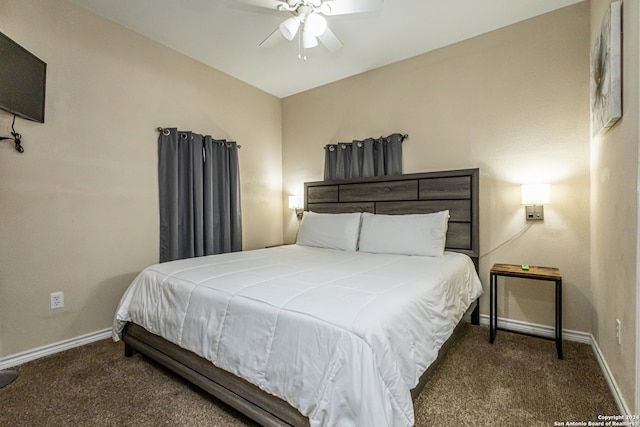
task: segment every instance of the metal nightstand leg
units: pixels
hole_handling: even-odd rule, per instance
[[[495,339],[497,324],[497,276],[494,274],[490,274],[490,343],[493,344]]]
[[[556,281],[556,345],[557,349],[558,359],[563,359],[562,342],[562,279]]]

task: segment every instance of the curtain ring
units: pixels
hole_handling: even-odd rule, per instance
[[[332,152],[335,151],[336,147],[335,145],[328,145],[329,152],[330,151]]]
[[[346,144],[342,144],[341,147],[342,149],[346,149],[346,147],[347,149]]]
[[[163,135],[168,136],[170,133],[169,129],[163,129],[162,131]]]
[[[357,142],[357,147],[361,148],[363,147],[363,143],[360,141]]]
[[[181,136],[182,139],[187,139],[187,135],[186,133],[182,133]]]

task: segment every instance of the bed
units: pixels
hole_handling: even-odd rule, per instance
[[[136,350],[166,366],[188,380],[263,425],[413,425],[412,400],[416,398],[463,324],[462,315],[473,307],[472,323],[478,323],[477,297],[483,292],[476,273],[478,260],[478,169],[470,169],[342,181],[305,183],[305,210],[316,213],[304,217],[297,245],[177,261],[149,267],[139,275],[123,297],[114,321],[114,339],[123,338],[127,357]],[[440,220],[445,210],[446,250],[441,256],[410,256],[400,253],[380,253],[379,234],[358,234],[362,251],[316,245],[308,224],[315,220],[358,222],[358,233],[375,229],[376,221],[414,218],[416,213]]]

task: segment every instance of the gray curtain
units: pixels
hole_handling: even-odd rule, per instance
[[[204,136],[197,133],[178,131],[175,127],[161,130],[158,139],[158,162],[160,218],[160,262],[242,250],[242,233],[238,160],[238,145],[234,142],[223,140],[215,140],[210,136]]]
[[[324,180],[346,179],[353,178],[402,174],[402,142],[407,136],[396,133],[387,137],[373,138],[347,143],[330,144],[325,147],[325,157]]]

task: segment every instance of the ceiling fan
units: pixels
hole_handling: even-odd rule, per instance
[[[271,47],[278,43],[283,38],[290,41],[298,35],[299,47],[299,59],[306,58],[305,50],[317,46],[319,41],[331,52],[339,50],[343,45],[340,40],[328,27],[325,16],[330,16],[375,11],[381,7],[383,0],[235,0],[235,2],[281,12],[285,12],[291,15],[282,22],[279,27],[260,43],[260,47]]]

